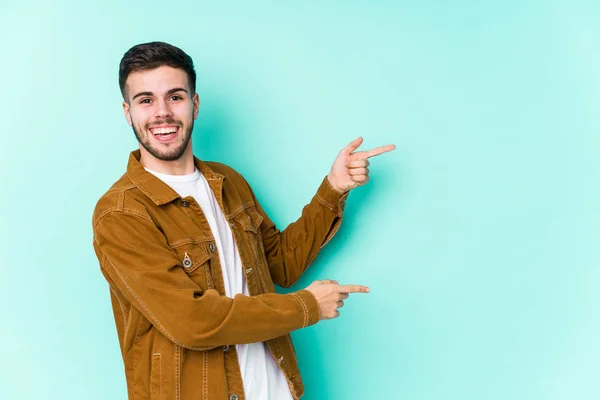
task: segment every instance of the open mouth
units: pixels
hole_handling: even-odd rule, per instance
[[[178,135],[180,127],[176,126],[163,126],[159,127],[154,127],[149,129],[153,136],[158,140],[162,142],[170,141]]]

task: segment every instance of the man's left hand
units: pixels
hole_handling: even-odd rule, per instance
[[[345,193],[350,190],[367,183],[369,179],[369,158],[394,150],[396,145],[388,145],[375,148],[371,150],[355,152],[362,143],[364,138],[360,137],[353,141],[347,146],[341,150],[333,164],[330,172],[327,178],[333,189],[341,193]]]

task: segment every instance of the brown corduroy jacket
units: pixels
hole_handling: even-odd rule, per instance
[[[231,228],[243,264],[250,296],[236,295],[233,299],[225,296],[220,259],[207,220],[197,202],[190,196],[182,198],[167,185],[141,166],[139,149],[130,153],[127,171],[98,201],[93,214],[93,244],[102,272],[108,283],[126,376],[129,400],[244,400],[243,385],[234,345],[264,341],[286,377],[293,397],[300,398],[304,390],[289,332],[319,322],[318,303],[310,292],[303,290],[288,294],[276,294],[274,284],[287,288],[294,283],[339,228],[346,196],[334,191],[325,179],[299,219],[280,232],[262,209],[248,184],[241,175],[226,165],[194,159],[195,165],[206,178]]]

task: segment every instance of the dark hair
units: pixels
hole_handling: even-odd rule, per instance
[[[125,84],[128,77],[131,72],[151,70],[163,66],[168,66],[181,69],[187,73],[192,92],[195,93],[196,87],[196,75],[192,58],[181,49],[167,43],[154,41],[154,42],[139,44],[133,47],[126,52],[121,60],[119,70],[119,82],[121,93],[125,99]]]

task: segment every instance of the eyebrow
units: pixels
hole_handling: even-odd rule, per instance
[[[153,92],[147,91],[143,92],[139,92],[131,99],[134,100],[138,97],[143,96],[152,96],[154,95]],[[168,95],[178,92],[182,91],[186,93],[188,93],[188,91],[186,89],[182,88],[173,88],[168,91],[167,94]]]

